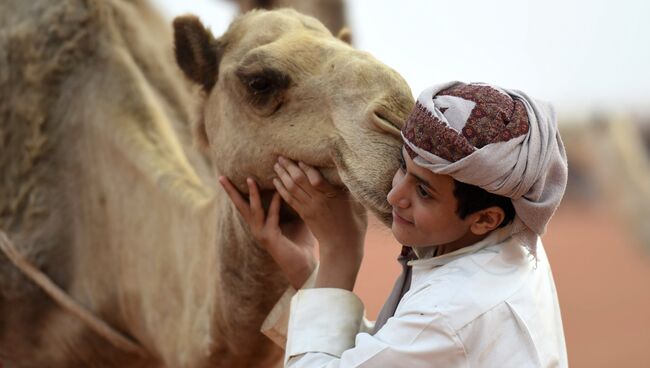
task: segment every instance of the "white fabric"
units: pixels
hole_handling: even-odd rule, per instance
[[[264,334],[277,345],[284,349],[286,344],[287,330],[289,316],[288,312],[292,297],[298,292],[293,287],[289,286],[269,313],[263,323],[260,330]],[[309,277],[302,286],[300,290],[313,288],[316,282],[316,279],[319,267],[317,265]]]
[[[444,96],[436,96],[433,101],[436,107],[441,110],[446,109],[442,114],[446,119],[444,122],[458,133],[460,134],[467,123],[470,116],[476,105],[475,102],[454,96],[442,95]]]
[[[276,303],[263,322],[260,331],[277,345],[283,349],[285,349],[287,341],[287,331],[289,318],[290,308],[293,296],[297,293],[297,290],[290,286],[287,289]],[[319,265],[317,265],[308,279],[300,289],[301,290],[311,289],[315,286]],[[374,326],[374,321],[367,320],[364,314],[361,321],[360,332],[369,332],[373,330]]]
[[[531,257],[516,237],[512,237],[512,225],[494,232],[479,243],[439,257],[412,261],[413,271],[412,285],[399,304],[395,314],[374,336],[364,332],[368,327],[363,321],[363,309],[360,299],[351,292],[338,289],[317,289],[301,290],[292,298],[285,360],[288,367],[567,367],[565,344],[558,301],[551,271],[541,241],[537,245],[537,259]]]
[[[514,224],[516,234],[529,249],[533,250],[538,235],[544,234],[546,226],[561,201],[566,186],[568,173],[567,160],[563,144],[559,134],[555,113],[551,105],[534,99],[519,91],[502,89],[491,85],[495,90],[508,95],[515,100],[521,101],[526,108],[529,120],[529,130],[527,134],[503,142],[488,144],[456,162],[451,162],[418,147],[402,135],[403,140],[418,156],[413,160],[416,164],[438,174],[450,175],[456,180],[469,184],[478,186],[489,192],[511,198],[517,214]],[[430,113],[449,125],[453,126],[436,106],[434,99],[437,93],[460,82],[451,82],[430,87],[421,93],[418,100]]]

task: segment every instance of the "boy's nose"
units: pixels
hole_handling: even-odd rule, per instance
[[[395,182],[393,187],[387,196],[387,200],[391,206],[395,207],[404,208],[408,208],[410,205],[410,201],[404,190],[405,189],[403,184],[404,180],[399,180]]]
[[[406,198],[400,198],[397,203],[397,207],[404,208],[408,208],[410,205],[410,201]]]

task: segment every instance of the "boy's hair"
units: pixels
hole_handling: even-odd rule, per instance
[[[461,182],[454,179],[455,186],[453,193],[458,202],[456,212],[460,219],[464,219],[469,215],[476,212],[493,206],[497,206],[503,210],[505,215],[503,220],[498,227],[501,228],[513,221],[516,212],[510,198],[491,193],[479,187]]]

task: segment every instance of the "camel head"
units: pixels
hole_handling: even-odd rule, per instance
[[[221,38],[214,38],[194,15],[174,19],[176,60],[186,76],[200,87],[205,97],[196,131],[197,141],[205,147],[217,172],[229,177],[242,191],[246,191],[245,179],[249,176],[255,178],[263,190],[272,190],[273,166],[279,155],[315,166],[334,184],[347,187],[355,198],[386,222],[390,221],[390,208],[386,200],[393,174],[397,168],[401,144],[400,129],[413,104],[412,92],[400,75],[365,52],[357,50],[334,36],[317,20],[288,9],[272,11],[252,11],[237,18]]]

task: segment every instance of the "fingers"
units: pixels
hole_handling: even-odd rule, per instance
[[[292,161],[280,156],[278,159],[275,170],[281,180],[285,190],[294,196],[297,201],[303,203],[307,200],[311,200],[323,195],[328,198],[336,197],[341,191],[327,181],[317,169],[300,161],[297,165]]]
[[[244,219],[248,222],[251,215],[249,205],[239,192],[230,181],[229,179],[224,176],[219,176],[218,180],[237,209]]]
[[[246,180],[249,191],[249,202],[246,201],[230,181],[229,179],[224,176],[219,176],[218,181],[223,187],[240,214],[249,225],[253,231],[255,231],[263,226],[265,218],[264,210],[262,206],[260,194],[257,185],[253,179],[249,178]]]
[[[267,216],[267,221],[266,225],[275,227],[279,226],[279,213],[280,211],[281,199],[280,195],[277,191],[273,196],[270,204],[269,209]]]
[[[285,187],[280,179],[276,178],[273,178],[273,183],[277,191],[283,200],[293,208],[296,210],[295,206],[297,204],[294,198]]]
[[[310,184],[316,189],[321,192],[329,193],[336,189],[326,180],[323,177],[319,171],[313,167],[303,163],[304,162],[298,162],[299,167],[305,174]]]
[[[248,177],[246,181],[249,189],[249,197],[250,205],[251,217],[255,224],[261,226],[264,222],[264,216],[265,218],[264,210],[261,203],[261,200],[258,188],[254,180]]]
[[[301,169],[291,161],[280,157],[274,166],[274,170],[278,176],[284,189],[298,202],[303,202],[309,199],[310,195],[308,191],[313,190],[310,187],[307,177]],[[282,197],[288,202],[286,198]]]

